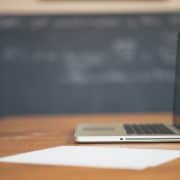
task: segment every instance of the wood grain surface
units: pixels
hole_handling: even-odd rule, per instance
[[[171,123],[172,118],[171,114],[132,114],[110,115],[83,115],[69,116],[71,115],[63,116],[49,116],[5,117],[0,119],[0,156],[12,155],[13,154],[62,145],[79,145],[74,142],[74,129],[78,123],[85,122],[108,122],[131,122],[135,123],[140,122],[162,122]],[[29,179],[38,180],[45,180],[43,179],[54,180],[72,179],[74,180],[89,179],[98,180],[115,179],[152,180],[158,179],[159,180],[180,180],[180,158],[174,161],[155,168],[150,168],[142,171],[126,170],[99,169],[93,168],[66,167],[60,166],[25,165],[21,164],[16,164],[0,163],[0,180],[31,180]],[[175,149],[180,149],[180,143],[121,143],[117,144],[95,144],[101,146],[113,146],[134,148],[134,147],[138,148]]]

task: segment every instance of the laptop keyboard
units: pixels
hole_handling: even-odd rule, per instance
[[[174,125],[176,128],[180,130],[180,125]]]
[[[164,125],[162,124],[124,124],[124,128],[125,128],[127,134],[153,134],[151,135],[156,134],[175,134],[174,132]]]

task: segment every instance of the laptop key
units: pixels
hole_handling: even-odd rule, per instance
[[[135,134],[135,130],[129,125],[125,124],[124,127],[127,133],[130,134]]]
[[[179,131],[180,129],[180,125],[175,125],[175,126]]]

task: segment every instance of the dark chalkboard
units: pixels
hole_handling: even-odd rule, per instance
[[[180,28],[180,14],[150,14],[124,15],[120,15],[62,15],[56,16],[52,15],[30,16],[0,16],[0,115],[43,113],[90,113],[113,112],[147,112],[172,111],[175,62],[177,41],[177,33]]]

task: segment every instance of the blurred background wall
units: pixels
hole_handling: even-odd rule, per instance
[[[0,115],[39,114],[58,114],[97,113],[142,112],[167,112],[172,111],[173,100],[175,61],[176,55],[177,33],[180,28],[180,13],[149,13],[101,14],[85,15],[76,13],[68,15],[51,15],[45,14],[25,15],[10,15],[4,14],[0,15]]]

